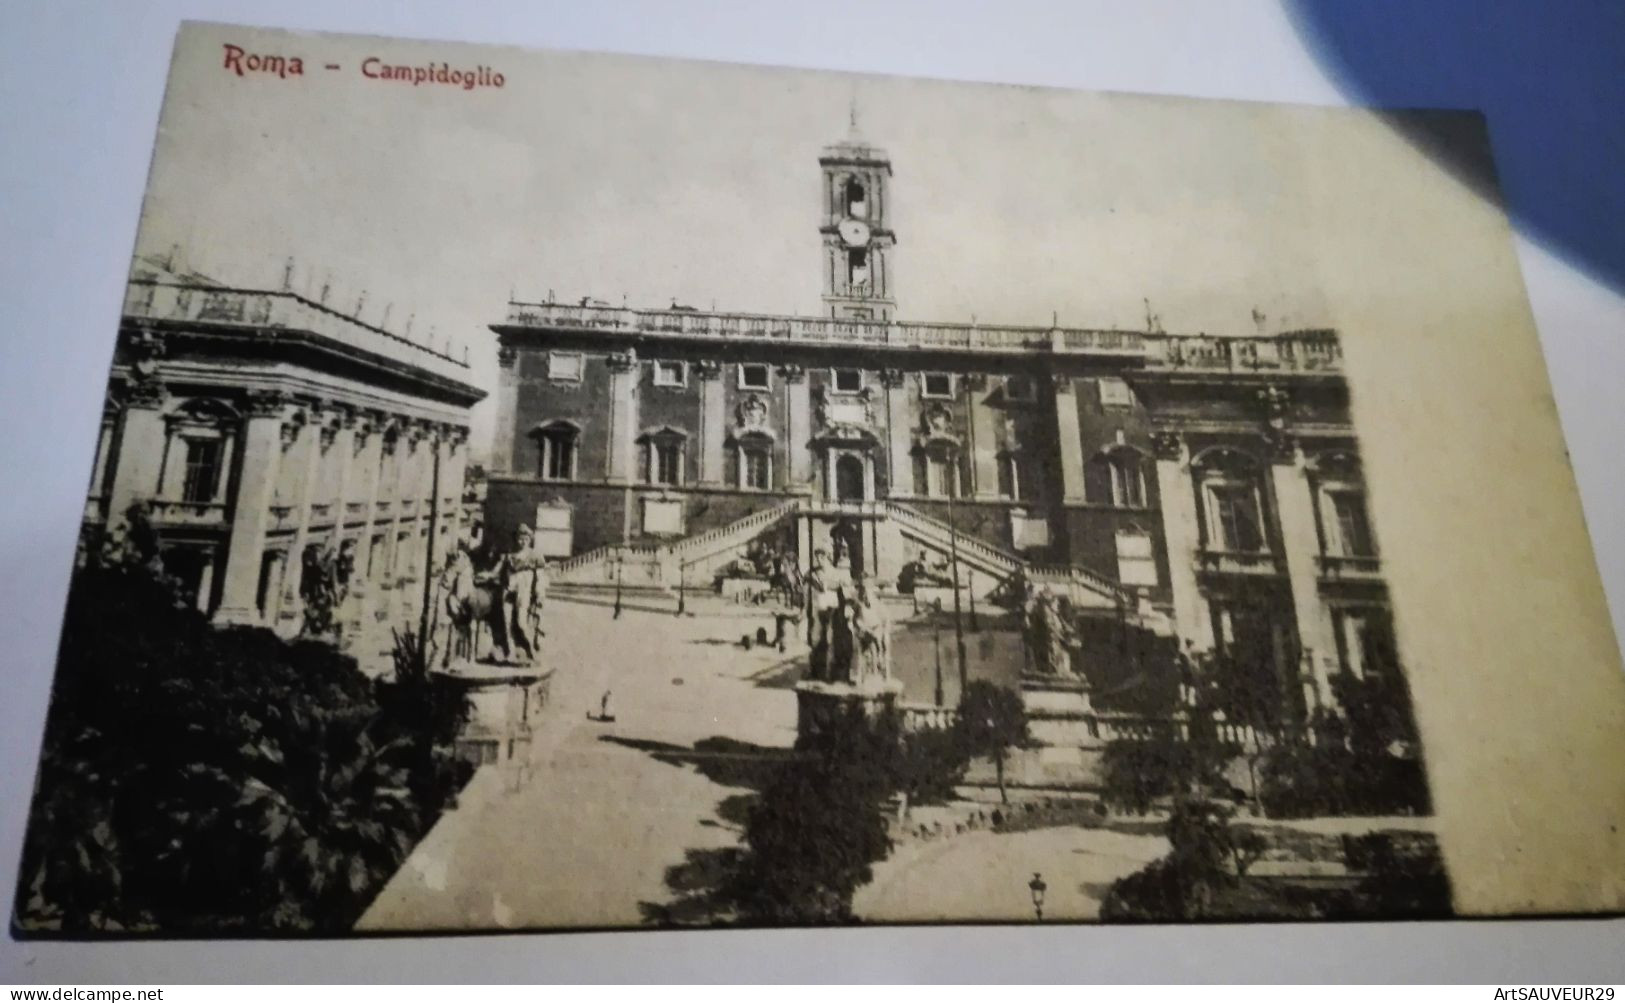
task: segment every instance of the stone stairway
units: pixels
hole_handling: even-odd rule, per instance
[[[560,562],[553,571],[552,582],[561,586],[614,587],[618,572],[623,589],[668,591],[681,586],[692,587],[697,583],[709,583],[716,568],[738,556],[750,542],[799,510],[800,502],[794,499],[757,511],[725,525],[665,544],[612,544],[589,550]]]
[[[991,594],[1005,587],[1024,570],[1025,562],[1018,556],[962,531],[955,532],[949,524],[899,503],[886,501],[880,504],[880,510],[893,522],[903,539],[905,549],[911,554],[922,548],[945,557],[957,551],[957,558],[967,586],[979,596]]]

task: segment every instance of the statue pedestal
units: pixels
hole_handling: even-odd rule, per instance
[[[1088,681],[1078,678],[1024,674],[1019,684],[1033,747],[1024,751],[1014,772],[1022,781],[1036,785],[1088,786],[1097,781],[1099,760],[1105,742],[1098,737]]]
[[[801,738],[808,738],[828,729],[832,724],[837,725],[854,713],[862,713],[870,722],[894,706],[903,689],[902,681],[873,679],[860,684],[803,681],[795,686],[798,706],[797,734]]]
[[[468,716],[455,741],[454,753],[458,758],[476,765],[494,764],[513,768],[520,777],[526,770],[535,720],[548,699],[552,668],[491,665],[462,660],[434,673],[450,683],[468,703]]]

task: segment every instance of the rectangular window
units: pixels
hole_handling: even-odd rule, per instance
[[[1214,543],[1223,551],[1252,553],[1264,550],[1259,507],[1256,492],[1251,485],[1225,483],[1208,486]]]
[[[1376,556],[1362,493],[1350,490],[1341,490],[1328,493],[1335,522],[1336,541],[1334,545],[1341,556],[1358,557]]]
[[[1143,532],[1125,529],[1116,533],[1116,546],[1119,580],[1123,585],[1154,587],[1159,583],[1151,535]]]
[[[680,483],[681,460],[682,452],[679,442],[662,440],[651,443],[650,480],[657,484],[675,485]]]
[[[185,475],[183,482],[182,499],[187,502],[205,503],[214,501],[219,480],[221,448],[220,439],[186,439]]]
[[[770,390],[770,380],[769,367],[765,364],[740,364],[738,368],[738,387],[743,390]]]
[[[771,485],[771,458],[766,449],[746,449],[742,453],[744,487],[759,490],[768,490]]]
[[[1357,607],[1337,610],[1333,613],[1336,630],[1337,654],[1341,670],[1361,678],[1369,673],[1394,679],[1399,669],[1398,655],[1390,614],[1384,609],[1373,607]]]
[[[1115,456],[1110,464],[1113,483],[1113,498],[1115,506],[1130,508],[1146,508],[1144,479],[1142,465],[1135,454]]]
[[[583,365],[583,358],[580,353],[550,352],[548,356],[548,378],[561,381],[578,382],[582,379]]]
[[[1001,497],[1011,499],[1022,497],[1023,481],[1019,454],[1007,453],[1000,457],[998,472],[998,492]]]
[[[1098,382],[1102,407],[1110,408],[1132,408],[1135,404],[1135,398],[1132,390],[1124,380],[1114,377],[1101,377]]]
[[[863,374],[861,370],[855,369],[834,369],[833,375],[834,390],[839,393],[859,393],[863,388]]]
[[[686,364],[681,361],[656,361],[654,365],[653,380],[655,386],[676,387],[686,386]]]
[[[1012,375],[1005,378],[1004,384],[1005,398],[1006,402],[1021,403],[1031,402],[1035,400],[1036,392],[1033,381],[1025,376]]]
[[[923,398],[942,399],[953,398],[954,383],[952,375],[947,373],[921,373],[921,394]]]
[[[568,480],[574,478],[575,462],[575,437],[573,433],[565,430],[550,430],[539,437],[542,444],[542,473],[544,478],[552,480]]]

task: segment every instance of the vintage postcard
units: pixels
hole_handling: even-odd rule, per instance
[[[888,923],[1373,919],[1619,911],[1625,899],[1625,685],[1479,118],[1094,94],[188,24],[178,38],[121,317],[107,317],[110,376],[99,440],[81,445],[90,480],[12,919],[20,936],[214,936]]]

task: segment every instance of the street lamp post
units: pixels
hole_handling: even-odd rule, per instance
[[[935,685],[934,698],[936,706],[940,708],[944,705],[944,699],[942,665],[940,646],[940,628],[938,616],[941,611],[941,603],[939,597],[935,604],[935,609],[929,610],[933,629],[933,645],[935,669]]]
[[[967,659],[961,608],[960,577],[957,546],[956,501],[960,486],[960,452],[956,446],[950,453],[952,465],[950,472],[949,497],[950,556],[953,591],[954,623],[959,675],[959,691],[961,700],[967,687]]]
[[[1038,923],[1043,921],[1043,905],[1047,886],[1039,872],[1035,872],[1032,880],[1028,884]]]
[[[612,619],[619,619],[622,613],[622,580],[625,556],[624,551],[617,549],[615,560],[616,571],[614,605]]]
[[[687,562],[679,560],[679,601],[674,615],[681,618],[686,612],[686,574]]]

